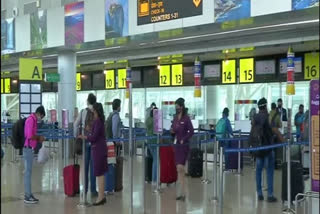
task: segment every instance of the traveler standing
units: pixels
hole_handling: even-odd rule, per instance
[[[104,175],[107,170],[107,156],[106,141],[104,124],[105,118],[102,105],[101,103],[95,103],[93,106],[94,121],[91,132],[86,135],[80,135],[79,137],[88,141],[91,142],[91,153],[93,161],[94,171],[94,176],[96,176],[98,180],[98,197],[96,201],[93,205],[96,206],[106,203],[106,198],[104,194],[105,184],[105,180]]]
[[[116,191],[116,184],[120,184],[118,183],[121,182],[115,179],[121,179],[122,182],[122,178],[116,176],[116,172],[122,170],[122,166],[118,165],[118,169],[116,168],[117,166],[117,156],[119,155],[121,147],[121,144],[117,142],[118,143],[113,143],[116,145],[110,145],[110,148],[115,151],[113,152],[110,151],[113,157],[109,156],[110,162],[108,162],[108,171],[105,175],[105,181],[106,185],[105,188],[105,192],[108,194],[113,194],[114,191]],[[109,143],[109,139],[117,139],[121,137],[121,121],[119,113],[120,113],[121,107],[121,100],[119,99],[114,99],[112,103],[112,106],[113,112],[110,113],[106,121],[105,126],[105,131],[106,137]],[[118,157],[118,161],[119,163],[119,159]]]
[[[149,152],[150,151],[152,158],[152,185],[156,185],[157,179],[157,147],[148,147]],[[146,123],[146,130],[147,136],[154,136],[154,123],[153,114],[153,110],[157,109],[157,107],[154,107],[150,112],[150,116],[147,118]],[[156,139],[151,139],[147,141],[149,142],[147,143],[156,143]]]
[[[296,127],[296,135],[297,141],[300,141],[301,140],[301,136],[304,130],[304,120],[305,116],[304,111],[304,106],[301,104],[300,104],[298,113],[295,116],[294,122]]]
[[[188,156],[189,150],[189,141],[191,137],[192,137],[194,133],[194,129],[191,120],[187,114],[185,106],[185,102],[183,98],[178,98],[175,103],[176,107],[176,115],[173,121],[171,129],[171,133],[175,134],[175,141],[178,145],[174,147],[175,156],[175,160],[177,168],[178,176],[178,181],[181,187],[176,200],[180,200],[185,201],[185,193],[186,195],[185,186],[185,164]]]
[[[287,111],[284,107],[283,109],[283,102],[281,98],[280,97],[277,101],[278,106],[277,109],[280,114],[281,121],[282,121],[286,122],[287,120]]]
[[[80,127],[85,130],[84,131],[84,135],[86,135],[92,130],[93,120],[93,111],[92,113],[93,106],[96,102],[96,96],[93,94],[91,92],[88,96],[87,101],[87,108],[81,110],[81,111],[74,123],[74,137],[76,137],[80,135],[79,131],[79,127]],[[89,141],[85,141],[85,144],[86,150],[84,154],[85,156],[85,181],[86,187],[85,191],[87,194],[88,190],[89,176],[88,174],[90,174],[90,185],[91,195],[93,196],[97,196],[96,185],[96,179],[93,172],[93,161],[91,155],[91,144]]]
[[[273,150],[263,150],[255,154],[256,160],[256,183],[258,198],[259,201],[264,200],[261,183],[262,172],[265,165],[267,169],[267,179],[268,187],[267,185],[268,193],[268,197],[267,202],[276,202],[277,200],[273,194],[273,187],[274,167],[275,155]],[[273,144],[272,140],[273,136],[272,133],[272,129],[269,122],[269,118],[267,110],[267,101],[264,97],[258,101],[259,112],[254,118],[252,122],[252,126],[250,134],[250,139],[252,135],[253,136],[259,135],[259,139],[261,139],[261,144],[264,146]]]
[[[218,122],[216,126],[216,135],[219,141],[219,138],[228,138],[232,136],[233,134],[233,133],[230,120],[228,118],[229,114],[229,110],[228,108],[224,108],[222,115],[222,117]],[[237,156],[238,154],[236,153],[232,154],[230,153],[226,153],[224,154],[226,167],[227,170],[230,169],[230,165],[231,165],[229,161],[229,156],[232,155],[234,156],[236,160],[238,160]],[[221,144],[220,145],[224,147],[224,150],[231,147],[231,145],[230,141],[224,142],[225,141],[220,141]]]
[[[32,169],[34,156],[34,151],[37,146],[38,143],[41,143],[46,139],[42,136],[38,136],[37,133],[37,123],[41,121],[45,116],[45,110],[43,106],[39,106],[36,110],[36,112],[31,114],[27,119],[25,123],[24,131],[25,141],[23,150],[24,164],[25,169],[24,174],[24,191],[25,189],[24,201],[25,203],[30,204],[38,203],[40,201],[34,197],[31,190]]]

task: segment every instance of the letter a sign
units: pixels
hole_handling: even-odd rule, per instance
[[[36,81],[40,80],[40,82],[43,78],[42,77],[43,73],[42,64],[42,59],[34,59],[20,58],[19,61],[19,80],[25,80]]]

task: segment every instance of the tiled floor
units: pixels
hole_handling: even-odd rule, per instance
[[[6,147],[6,156],[1,165],[1,213],[8,214],[14,213],[25,214],[56,214],[91,213],[95,214],[116,213],[129,213],[129,200],[130,192],[129,180],[128,161],[124,161],[124,188],[123,192],[107,197],[107,202],[104,206],[81,208],[76,205],[79,203],[79,197],[70,198],[65,196],[63,190],[62,167],[63,162],[59,159],[58,155],[54,155],[45,165],[34,164],[32,188],[35,195],[40,199],[40,203],[35,205],[25,205],[22,200],[23,194],[23,165],[21,161],[14,163],[10,162],[11,144]],[[193,214],[208,213],[218,213],[218,206],[209,200],[213,195],[213,184],[202,184],[201,179],[197,178],[187,178],[187,184],[188,190],[187,195],[187,199],[185,203],[175,201],[175,194],[176,190],[175,185],[164,188],[160,195],[152,193],[150,184],[146,184],[146,194],[145,213],[155,214],[156,213],[162,214],[187,213]],[[224,214],[277,214],[282,212],[282,202],[270,204],[265,201],[258,203],[255,191],[255,179],[254,170],[250,167],[246,167],[242,176],[238,176],[231,173],[226,173],[224,184]],[[134,204],[134,213],[143,213],[142,204],[142,173],[143,173],[141,165],[142,161],[141,156],[134,159]],[[281,175],[280,171],[275,171],[275,196],[280,200],[281,186]],[[208,167],[209,180],[212,180],[213,174],[213,165],[209,162]]]

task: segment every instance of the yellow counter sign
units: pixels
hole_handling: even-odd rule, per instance
[[[4,93],[11,93],[11,79],[9,78],[5,78],[4,81],[4,85],[5,89],[4,87]]]
[[[181,64],[175,64],[177,65],[172,65],[172,85],[175,86],[179,86],[183,85],[183,65]]]
[[[4,93],[4,79],[1,78],[1,93]]]
[[[115,87],[115,79],[114,70],[106,70],[105,73],[105,88],[108,89],[114,89]]]
[[[240,83],[247,83],[254,82],[254,59],[252,58],[248,58],[246,59],[240,59]]]
[[[119,90],[121,88],[126,88],[126,69],[118,69],[118,86]]]
[[[227,84],[236,83],[236,61],[234,60],[224,60],[222,63],[222,82],[223,84]]]
[[[81,90],[81,73],[76,73],[76,89],[77,91]]]
[[[315,53],[306,53],[304,57],[304,79],[308,80],[313,79],[319,79],[319,52]]]
[[[34,59],[20,58],[19,61],[19,80],[28,80],[35,81],[42,80],[43,69],[42,68],[42,60],[40,59]]]
[[[160,66],[159,77],[159,86],[170,86],[170,65],[166,65],[164,66]]]

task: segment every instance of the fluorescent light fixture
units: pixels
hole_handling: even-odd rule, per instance
[[[243,32],[260,30],[265,29],[280,27],[283,27],[295,25],[300,25],[304,24],[317,23],[319,22],[319,19],[312,19],[314,20],[303,21],[287,23],[271,25],[258,27],[249,28],[237,30],[228,31],[216,33],[201,35],[192,36],[180,38],[158,41],[158,43],[162,43],[169,42],[179,41],[191,39],[207,37],[214,36],[222,35],[233,34]]]
[[[121,48],[121,46],[118,46],[114,47],[104,48],[91,50],[81,51],[76,52],[77,54],[90,53],[100,51],[110,50],[117,49]]]
[[[51,55],[47,55],[42,57],[42,58],[46,58],[57,57],[59,55],[57,54],[53,54]]]

